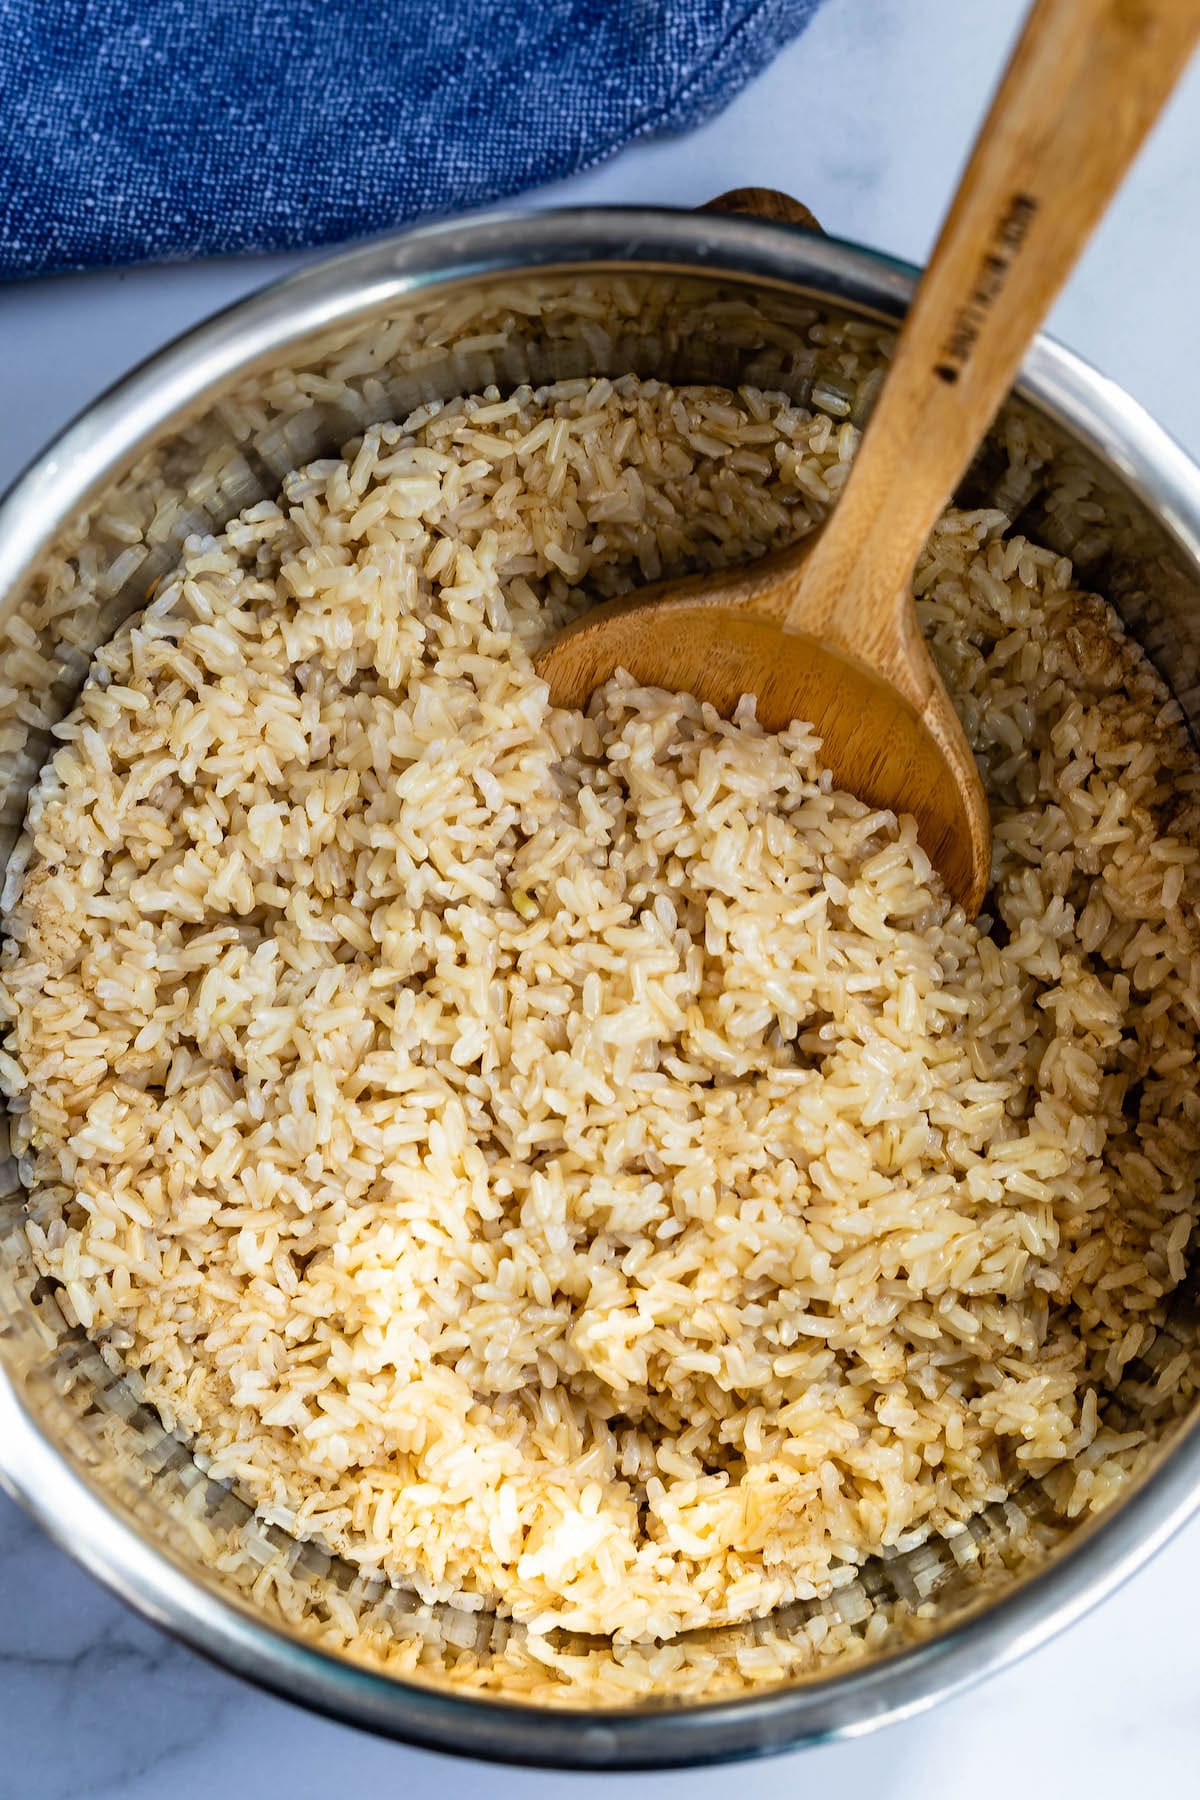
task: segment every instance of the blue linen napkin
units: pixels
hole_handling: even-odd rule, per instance
[[[0,0],[0,276],[331,242],[487,202],[589,167],[636,137],[692,127],[717,110],[808,22],[822,0]]]

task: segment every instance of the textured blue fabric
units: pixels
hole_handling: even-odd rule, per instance
[[[636,137],[691,127],[715,111],[810,19],[822,0],[0,0],[0,277],[137,261],[319,244],[491,201],[588,167]]]

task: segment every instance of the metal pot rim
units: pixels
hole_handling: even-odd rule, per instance
[[[206,1589],[85,1480],[39,1427],[0,1364],[0,1482],[85,1568],[152,1621],[210,1658],[278,1694],[355,1725],[438,1750],[522,1764],[589,1769],[660,1768],[717,1761],[856,1734],[923,1710],[1016,1660],[1080,1617],[1144,1564],[1200,1507],[1200,1418],[1192,1419],[1154,1470],[1123,1500],[1080,1530],[1062,1552],[995,1601],[923,1641],[840,1672],[742,1698],[675,1706],[561,1711],[443,1691],[370,1670],[287,1636],[245,1606]],[[903,316],[918,273],[911,266],[840,240],[757,219],[649,208],[584,208],[528,214],[495,214],[402,234],[323,260],[246,298],[174,340],[95,400],[38,456],[0,502],[0,596],[15,589],[41,551],[111,475],[217,383],[376,305],[459,281],[613,265],[724,277],[813,295],[886,320]],[[1016,392],[1112,468],[1200,567],[1200,470],[1121,388],[1045,336],[1029,352]]]

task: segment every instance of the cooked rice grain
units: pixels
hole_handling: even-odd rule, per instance
[[[629,378],[464,400],[367,434],[188,552],[143,616],[104,649],[30,804],[27,839],[8,876],[1,1073],[31,1194],[30,1244],[73,1315],[207,1465],[277,1523],[435,1598],[501,1608],[531,1625],[658,1638],[823,1592],[869,1555],[953,1527],[1030,1475],[1049,1475],[1064,1512],[1104,1503],[1138,1455],[1139,1435],[1105,1426],[1103,1398],[1152,1344],[1193,1228],[1200,1115],[1195,1092],[1199,811],[1195,757],[1162,684],[1102,601],[1073,592],[1067,563],[1015,536],[999,512],[947,513],[918,571],[921,616],[984,767],[995,824],[995,885],[974,925],[946,901],[911,826],[835,790],[803,725],[778,738],[618,678],[583,716],[550,710],[530,652],[589,598],[684,568],[742,559],[806,531],[845,481],[857,430],[753,390],[674,389]]]

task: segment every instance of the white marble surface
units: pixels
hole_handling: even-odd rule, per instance
[[[357,1735],[254,1692],[158,1635],[85,1577],[0,1498],[0,1800],[198,1800],[219,1794],[314,1800],[336,1790],[429,1797],[460,1781],[468,1791],[540,1800],[600,1793],[599,1778],[477,1769]],[[605,167],[530,199],[530,204],[639,199],[688,205],[743,182],[784,186],[809,203],[828,229],[918,260],[928,249],[951,182],[1021,11],[1020,0],[829,0],[816,25],[719,119],[689,138],[639,146]],[[625,1796],[726,1796],[749,1784],[763,1798],[814,1788],[887,1800],[1004,1800],[1027,1787],[1103,1800],[1150,1792],[1195,1793],[1200,1763],[1200,1653],[1193,1624],[1198,1523],[1101,1610],[1029,1661],[950,1705],[873,1737],[737,1769],[623,1778]],[[1200,455],[1200,362],[1192,344],[1200,261],[1200,65],[1188,78],[1055,312],[1052,329],[1138,396],[1195,454]],[[0,486],[93,394],[172,334],[302,258],[266,258],[0,287]]]

